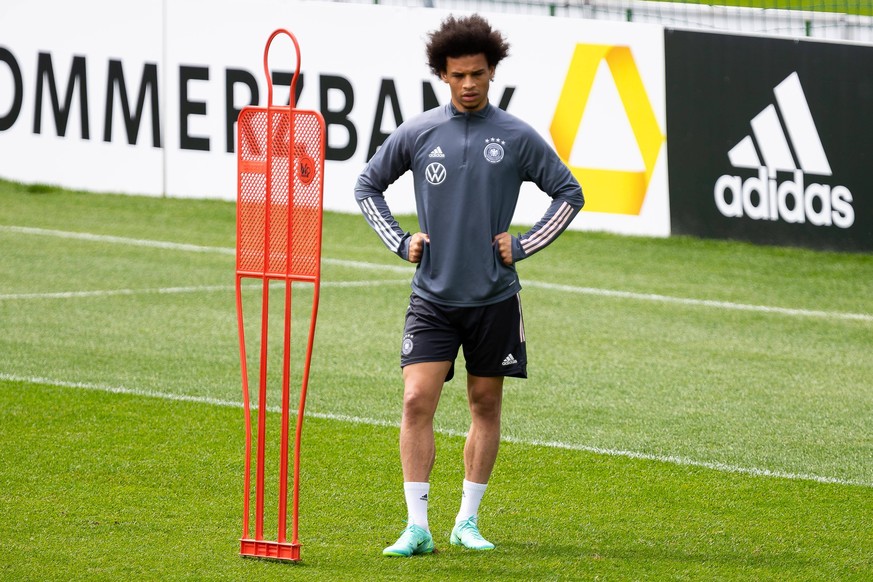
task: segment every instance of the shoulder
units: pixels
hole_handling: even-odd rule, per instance
[[[413,138],[438,126],[444,123],[451,118],[451,112],[448,106],[441,106],[416,115],[403,122],[397,129],[396,133]]]
[[[511,113],[492,105],[489,120],[511,134],[515,137],[527,140],[532,139],[539,141],[543,140],[540,134],[527,122]]]
[[[488,121],[500,128],[505,140],[511,142],[523,159],[534,159],[538,158],[551,149],[544,137],[529,123],[507,111],[492,106]]]

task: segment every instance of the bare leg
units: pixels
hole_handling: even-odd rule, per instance
[[[435,450],[433,426],[433,420],[445,379],[452,362],[426,362],[404,366],[403,370],[404,386],[404,397],[402,418],[400,430],[400,451],[404,482],[427,482],[435,460]]]
[[[427,512],[430,473],[435,462],[435,452],[433,420],[446,375],[452,362],[428,362],[404,366],[403,370],[404,386],[403,409],[400,432],[400,452],[404,481],[404,494],[408,511],[407,526],[395,544],[384,549],[382,555],[407,557],[412,555],[433,553],[434,549],[433,539],[429,531]]]
[[[500,434],[503,377],[481,377],[468,374],[468,400],[472,419],[464,449],[465,467],[465,479],[472,482],[483,484],[488,482],[496,460],[499,446]]]

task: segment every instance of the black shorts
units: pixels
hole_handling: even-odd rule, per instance
[[[454,374],[454,362],[462,345],[467,372],[473,375],[489,377],[504,376],[526,378],[526,346],[520,297],[516,295],[498,303],[479,307],[454,307],[436,304],[420,297],[413,293],[407,310],[401,350],[401,368],[413,363],[448,361],[453,362],[445,381],[450,380]]]

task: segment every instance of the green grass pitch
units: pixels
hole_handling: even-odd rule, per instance
[[[233,281],[234,205],[226,202],[101,195],[0,182],[0,512],[0,580],[134,579],[285,580],[670,580],[870,580],[873,563],[873,255],[820,252],[685,238],[655,239],[570,231],[544,252],[520,264],[530,364],[528,381],[507,381],[504,409],[504,444],[480,513],[483,532],[498,548],[480,555],[449,546],[448,536],[461,496],[463,434],[467,427],[463,375],[446,385],[436,420],[438,450],[430,507],[438,554],[405,560],[382,558],[381,548],[394,541],[405,519],[397,445],[401,392],[398,352],[411,268],[385,250],[360,216],[326,213],[323,283],[303,442],[301,517],[302,562],[294,565],[238,557],[242,517],[243,422]],[[245,285],[247,334],[256,343],[258,286]],[[312,288],[294,285],[295,333],[303,329]]]
[[[716,1],[706,0],[680,0],[680,2],[688,4],[707,4],[721,6],[729,6],[753,8],[811,11],[843,13],[853,15],[873,15],[873,6],[869,0],[720,0]],[[666,2],[674,0],[657,0]]]

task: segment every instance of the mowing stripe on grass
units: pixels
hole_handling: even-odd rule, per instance
[[[752,476],[816,482],[820,483],[873,488],[873,483],[861,481],[801,473],[795,473],[766,469],[735,466],[719,462],[701,461],[673,455],[660,455],[571,443],[525,439],[502,436],[501,442],[549,448],[587,452],[600,455],[666,463],[676,465],[702,468],[726,473],[743,474]],[[242,408],[242,402],[202,396],[195,396],[132,388],[80,382],[69,382],[40,377],[28,377],[0,372],[0,381],[19,382],[67,388],[146,397],[172,401],[196,403],[223,407]],[[399,428],[399,423],[363,417],[328,413],[306,412],[306,416],[327,420],[392,428]],[[436,428],[434,432],[451,437],[466,437],[466,432]],[[271,406],[267,410],[274,413],[281,413],[279,407]]]
[[[780,315],[810,317],[839,320],[849,320],[873,322],[873,314],[822,311],[786,308],[679,297],[586,287],[579,287],[527,280],[524,284],[530,287],[572,293],[645,301],[666,302],[683,305],[707,307],[719,309],[760,312]],[[217,253],[235,255],[235,249],[221,247],[205,246],[132,238],[7,225],[0,225],[0,231],[67,238],[128,245],[196,252]],[[323,263],[353,268],[406,273],[411,275],[413,268],[409,266],[389,265],[347,260],[324,258]]]
[[[796,309],[701,299],[695,299],[648,293],[637,293],[630,291],[618,291],[593,287],[578,287],[526,280],[525,284],[529,287],[604,297],[612,297],[642,301],[653,301],[743,311],[754,311],[781,315],[864,321],[873,321],[873,315],[865,313],[847,313],[836,311],[819,311],[807,309]],[[205,253],[217,253],[233,255],[237,250],[223,247],[215,247],[88,233],[19,226],[0,225],[0,231],[86,240],[101,242]],[[412,274],[412,266],[387,265],[337,259],[323,258],[324,263],[337,266]]]
[[[128,296],[144,294],[172,294],[223,291],[232,292],[236,289],[233,285],[208,285],[204,286],[176,287],[133,289],[126,289],[56,292],[9,294],[0,294],[0,301],[42,299],[61,299],[118,296]],[[404,279],[402,280],[372,280],[350,281],[334,281],[321,283],[321,288],[330,287],[342,288],[347,287],[370,287],[400,284],[408,284],[410,280]],[[275,282],[270,285],[276,287],[281,286],[282,282]]]

